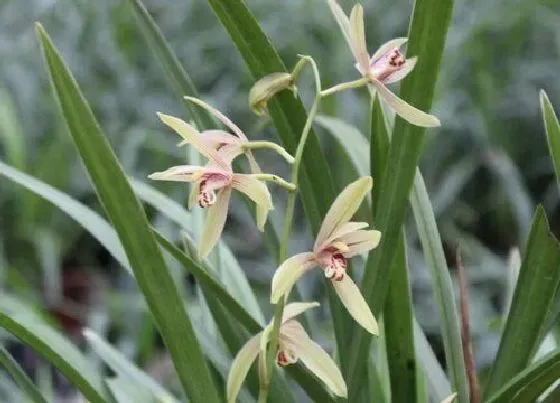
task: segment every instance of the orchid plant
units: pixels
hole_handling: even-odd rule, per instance
[[[355,5],[348,16],[336,0],[325,0],[344,36],[360,78],[323,88],[317,63],[309,56],[301,56],[291,71],[284,71],[283,64],[242,1],[211,0],[211,4],[240,49],[257,81],[248,94],[248,106],[259,116],[270,114],[286,147],[266,140],[255,140],[218,109],[196,97],[184,97],[209,118],[190,121],[158,112],[159,120],[180,137],[179,147],[192,147],[204,161],[173,166],[148,176],[155,181],[187,182],[191,187],[187,202],[189,209],[208,209],[196,258],[190,243],[182,250],[151,226],[137,196],[167,215],[169,206],[182,211],[175,220],[187,232],[189,214],[155,189],[148,196],[130,183],[65,63],[40,24],[37,28],[55,93],[73,138],[107,214],[109,221],[53,188],[21,173],[10,175],[41,196],[63,207],[109,250],[116,260],[133,275],[174,365],[186,397],[193,403],[251,401],[291,401],[291,385],[283,376],[285,371],[315,401],[443,402],[480,403],[470,346],[461,342],[453,289],[435,220],[417,164],[425,127],[440,126],[438,119],[399,98],[387,87],[406,78],[404,85],[418,79],[410,72],[422,68],[422,80],[429,75],[422,59],[433,55],[440,60],[446,31],[430,19],[448,24],[450,14],[431,16],[435,0],[417,1],[420,17],[430,14],[426,36],[438,30],[440,48],[407,58],[400,49],[408,40],[400,37],[384,43],[372,54],[368,53],[362,5]],[[556,379],[560,351],[530,365],[560,286],[560,247],[550,234],[544,214],[539,209],[529,240],[516,291],[507,324],[513,329],[503,341],[490,381],[489,402],[523,402],[518,397],[530,392],[532,402]],[[82,334],[117,374],[113,379],[89,367],[85,356],[62,336],[29,320],[30,315],[13,315],[11,309],[0,309],[0,325],[47,357],[91,402],[133,401],[147,389],[146,401],[176,402],[174,397],[134,365],[123,365],[115,351],[88,329]],[[387,124],[370,137],[373,152],[378,139],[388,150],[384,167],[371,168],[372,176],[360,173],[343,185],[329,180],[327,163],[318,144],[307,144],[323,100],[341,91],[364,87],[372,104],[372,130],[386,123],[378,101],[382,101],[407,123],[398,120],[391,138]],[[237,266],[238,277],[219,277],[230,268],[209,258],[224,230],[234,189],[254,203],[256,227],[267,234],[276,252],[265,301],[272,313],[266,325],[256,297],[251,310],[242,298],[251,291],[243,271]],[[409,194],[421,240],[431,267],[440,310],[449,380],[414,322],[408,287],[403,221]],[[313,267],[323,270],[337,347],[331,350],[310,324],[309,309],[320,306],[295,286]],[[197,93],[139,0],[128,0],[180,93]],[[199,307],[211,318],[212,340],[195,323],[180,283],[167,266],[163,249],[195,278]],[[297,199],[300,194],[314,234],[314,243],[288,254]],[[273,150],[290,165],[289,179],[262,170],[255,155],[258,149]],[[289,93],[298,94],[296,83],[306,67],[312,70],[315,97],[307,112]],[[1,360],[34,401],[47,401],[0,348]],[[275,205],[267,184],[271,182],[287,192],[283,222],[266,223]],[[557,135],[550,144],[559,144],[560,129],[546,94],[542,99],[547,130]],[[132,399],[124,400],[115,385],[140,390]],[[527,316],[526,304],[541,297],[535,290],[549,296]],[[516,368],[510,369],[503,357],[519,351],[525,354],[513,358]],[[429,105],[432,99],[414,98],[404,91],[411,103]],[[374,205],[374,214],[365,215],[359,208],[366,204]],[[390,288],[388,308],[380,291]],[[218,391],[216,379],[223,381],[225,392]],[[393,282],[395,267],[401,271],[397,282]],[[232,252],[223,244],[215,252]],[[431,70],[433,91],[437,68]],[[382,184],[372,193],[379,174]],[[407,383],[406,393],[401,394],[401,381]],[[379,373],[391,366],[381,380]],[[416,37],[412,49],[419,49]]]

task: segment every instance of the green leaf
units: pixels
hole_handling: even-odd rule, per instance
[[[22,134],[23,131],[21,125],[14,102],[8,91],[0,87],[0,141],[3,147],[8,162],[19,169],[24,169],[26,162],[26,149],[24,140],[25,138]]]
[[[391,400],[397,402],[413,402],[416,398],[416,356],[414,346],[413,317],[411,295],[408,277],[408,267],[406,257],[406,239],[403,229],[397,248],[396,256],[393,262],[392,275],[384,311],[386,348],[388,361],[391,390]],[[370,148],[371,174],[375,181],[382,176],[387,162],[387,153],[389,145],[389,133],[384,113],[377,97],[371,104],[370,137]],[[377,202],[379,195],[372,190],[373,206]]]
[[[39,180],[3,163],[0,160],[0,175],[4,176],[16,183],[23,186],[34,193],[42,197],[59,208],[78,223],[104,246],[119,263],[130,272],[132,271],[129,264],[121,243],[114,230],[108,222],[98,214],[83,204],[64,193]]]
[[[152,400],[161,401],[172,403],[177,401],[169,392],[147,374],[132,363],[119,351],[104,340],[96,333],[89,329],[85,329],[83,333],[84,336],[95,353],[122,379],[127,380],[137,387],[152,395]]]
[[[379,248],[370,255],[361,288],[373,312],[377,314],[382,311],[390,279],[392,263],[397,251],[397,246],[409,196],[425,136],[425,129],[412,126],[397,116],[388,154],[387,164],[380,182],[374,189],[379,195],[374,221],[377,227],[383,234]],[[399,94],[405,100],[423,110],[429,110],[432,103],[436,81],[448,27],[451,19],[453,0],[416,0],[408,37],[407,54],[419,56],[415,69],[402,82]],[[351,360],[347,378],[350,383],[350,400],[356,384],[360,382],[364,365],[361,359],[368,350],[372,338],[364,332],[356,329],[352,343]],[[465,393],[461,393],[459,403],[466,403]]]
[[[458,392],[459,401],[468,401],[468,386],[463,355],[460,325],[460,320],[456,306],[453,286],[447,265],[441,240],[433,212],[422,175],[417,169],[412,195],[410,199],[418,232],[431,277],[441,319],[442,335],[447,368],[453,389]]]
[[[560,378],[560,350],[553,351],[537,362],[531,365],[519,373],[509,381],[486,401],[489,403],[523,403],[535,401],[546,389]]]
[[[556,176],[558,182],[560,182],[560,124],[553,108],[545,91],[541,89],[540,94],[540,100],[541,108],[545,125],[549,151],[551,155]]]
[[[140,289],[144,296],[174,363],[177,373],[190,401],[195,402],[221,401],[212,380],[211,375],[174,282],[164,262],[150,229],[146,216],[112,150],[69,70],[61,58],[42,26],[38,25],[37,29],[55,93],[72,137],[97,191],[99,197],[120,238]]]
[[[340,149],[344,150],[353,164],[360,176],[365,176],[370,174],[370,161],[368,153],[368,140],[357,128],[341,119],[323,115],[315,117],[315,122],[324,127],[332,136],[338,144]]]
[[[416,357],[414,347],[414,338],[412,324],[412,311],[411,294],[408,279],[408,271],[405,250],[405,239],[403,234],[398,245],[397,256],[393,262],[392,275],[384,311],[387,354],[391,387],[391,400],[395,402],[414,402],[416,398]]]
[[[536,350],[544,333],[547,315],[554,302],[555,291],[560,283],[560,245],[550,232],[544,211],[539,205],[536,212],[528,239],[507,321],[502,336],[498,353],[485,392],[485,396],[491,396],[507,382],[527,366]]]
[[[44,323],[42,319],[28,310],[15,306],[11,298],[3,294],[0,298],[0,326],[12,334],[22,342],[33,349],[47,360],[55,367],[90,401],[94,403],[105,403],[107,398],[101,377],[90,364],[84,355],[69,341],[63,336]]]
[[[47,401],[41,394],[38,388],[23,370],[15,359],[10,354],[2,344],[0,344],[0,364],[11,376],[16,383],[32,402],[37,403],[47,403]]]

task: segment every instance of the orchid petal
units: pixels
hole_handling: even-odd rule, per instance
[[[352,48],[352,41],[350,35],[350,24],[348,16],[344,12],[336,0],[328,0],[328,3],[333,14],[341,30],[346,41],[350,48]]]
[[[369,69],[369,55],[367,49],[365,34],[363,15],[363,10],[362,5],[358,4],[353,7],[350,16],[350,28],[349,33],[352,45],[351,45],[354,56],[359,64],[366,73]]]
[[[199,246],[199,256],[202,260],[206,258],[219,239],[226,221],[230,197],[231,195],[231,187],[224,187],[217,194],[215,203],[209,208],[203,232]]]
[[[235,403],[236,400],[242,385],[247,376],[252,364],[255,360],[259,352],[259,345],[262,332],[261,332],[250,338],[237,354],[232,364],[227,381],[227,399],[228,403]]]
[[[346,273],[340,281],[334,280],[331,281],[341,301],[353,318],[364,328],[373,335],[378,335],[378,325],[368,305],[361,294],[359,289],[349,276]]]
[[[257,226],[262,231],[266,222],[268,211],[273,209],[273,206],[271,196],[266,185],[251,175],[243,174],[234,174],[232,180],[232,187],[237,190],[245,194],[257,204]]]
[[[324,219],[321,227],[316,239],[314,250],[316,251],[321,247],[325,245],[325,241],[339,228],[348,222],[358,209],[364,198],[368,194],[372,187],[373,182],[371,176],[365,176],[348,185],[338,196],[332,204]]]
[[[453,393],[453,394],[443,400],[441,403],[452,403],[454,402],[457,395],[457,393]]]
[[[271,303],[276,304],[281,297],[288,294],[295,283],[306,271],[316,265],[313,253],[309,252],[298,254],[284,261],[280,267],[276,271],[272,279],[271,294]]]
[[[218,153],[222,159],[224,161],[228,164],[232,164],[230,163],[238,156],[244,152],[243,148],[241,144],[237,144],[233,143],[235,144],[231,144],[223,145],[218,151],[217,149]]]
[[[402,38],[397,38],[389,41],[381,45],[378,49],[372,56],[369,62],[371,66],[384,56],[391,52],[395,49],[398,49],[405,44],[409,39],[405,37],[400,37]]]
[[[295,321],[289,321],[280,328],[281,336],[281,342],[293,351],[298,359],[313,373],[331,389],[334,394],[340,397],[347,397],[347,387],[341,373],[336,364],[320,345],[314,342],[308,335],[302,325]]]
[[[182,120],[178,118],[157,112],[158,117],[168,126],[171,128],[202,154],[214,163],[224,169],[230,169],[227,163],[219,156],[218,152],[214,149],[206,142],[200,138],[200,135],[195,128]]]
[[[366,222],[349,222],[342,225],[334,231],[328,239],[324,241],[324,244],[319,246],[321,249],[325,247],[331,243],[349,233],[366,228],[370,225]]]
[[[383,80],[383,84],[389,84],[400,81],[408,75],[414,68],[417,62],[417,57],[411,57],[405,61],[403,65],[396,71]]]
[[[344,257],[349,258],[361,253],[363,253],[375,248],[379,245],[380,240],[381,236],[381,232],[376,230],[359,230],[348,234],[340,238],[340,241],[344,242],[348,247],[347,251],[341,251]]]
[[[373,81],[373,84],[377,90],[381,98],[387,102],[397,114],[410,123],[417,126],[424,127],[436,127],[441,125],[439,119],[416,108],[404,101],[393,93],[379,81]]]
[[[234,135],[226,131],[217,129],[212,129],[210,130],[205,130],[199,133],[202,139],[217,144],[215,145],[222,144],[237,144],[241,143],[241,139]]]
[[[155,180],[171,181],[184,182],[192,182],[197,180],[204,174],[205,168],[200,166],[186,165],[181,165],[179,166],[175,166],[161,172],[156,172],[149,175],[148,178]]]
[[[192,102],[201,107],[209,112],[219,120],[227,127],[231,130],[242,140],[247,140],[247,138],[243,131],[236,125],[227,117],[215,108],[200,99],[188,96],[185,96],[184,99]]]
[[[285,306],[282,319],[282,323],[284,323],[306,311],[306,310],[320,306],[319,302],[297,302],[293,303],[290,303]]]

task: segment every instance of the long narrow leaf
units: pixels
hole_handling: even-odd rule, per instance
[[[38,32],[54,90],[70,132],[98,194],[100,199],[120,238],[140,289],[146,298],[147,303],[168,349],[182,384],[190,400],[194,402],[220,401],[219,396],[179,294],[161,255],[150,229],[147,219],[116,158],[70,72],[42,27],[38,24]]]
[[[452,386],[458,394],[459,401],[468,401],[468,386],[462,350],[461,334],[459,325],[460,321],[456,307],[455,298],[453,292],[453,286],[446,262],[442,244],[424,182],[419,170],[417,170],[412,194],[410,199],[418,231],[423,248],[425,258],[430,271],[441,321],[446,363]]]
[[[3,163],[0,160],[0,175],[4,176],[14,182],[26,188],[32,192],[42,197],[58,207],[78,223],[104,246],[117,261],[125,268],[131,272],[127,257],[122,248],[122,245],[114,230],[106,220],[88,207],[64,193],[39,180]]]
[[[553,108],[545,91],[541,89],[540,98],[541,109],[545,125],[549,151],[551,155],[556,176],[558,183],[560,183],[560,124]]]
[[[56,367],[88,400],[94,403],[105,403],[107,398],[103,385],[102,378],[90,364],[85,357],[70,341],[47,325],[37,316],[27,311],[23,311],[19,308],[14,310],[13,303],[5,296],[1,296],[0,301],[0,326],[15,336],[22,342],[30,347]]]
[[[391,386],[391,399],[395,402],[413,402],[416,397],[416,357],[414,347],[414,338],[412,324],[412,308],[411,295],[408,280],[407,265],[405,251],[405,239],[403,235],[398,245],[397,255],[393,263],[393,274],[389,286],[389,290],[384,312],[387,354]]]
[[[173,403],[178,402],[175,398],[146,373],[138,368],[132,363],[119,351],[104,340],[96,333],[89,329],[87,329],[82,333],[92,348],[99,357],[120,377],[127,380],[141,388],[152,395],[152,399]]]
[[[393,274],[390,283],[384,312],[385,334],[391,389],[391,397],[393,401],[398,402],[414,401],[416,397],[416,356],[414,348],[413,316],[412,309],[411,292],[408,279],[408,269],[406,257],[406,240],[403,229],[397,248],[392,270]],[[375,181],[382,176],[387,162],[387,153],[389,145],[389,132],[379,99],[375,98],[371,104],[370,127],[370,148],[371,174]],[[374,207],[379,199],[379,194],[372,190],[372,198]]]
[[[382,310],[390,279],[390,268],[396,252],[409,194],[412,186],[425,134],[425,129],[412,126],[397,116],[388,154],[388,162],[381,180],[376,189],[379,194],[379,200],[376,206],[375,224],[383,234],[379,248],[370,255],[361,288],[374,313],[378,313]],[[413,72],[402,82],[399,96],[423,110],[429,110],[433,100],[435,85],[453,6],[453,0],[416,0],[409,35],[407,53],[418,56],[418,62]],[[363,369],[362,359],[369,347],[372,338],[364,332],[357,330],[354,335],[350,368],[348,375],[351,399],[353,388],[352,384],[359,383]],[[460,393],[459,403],[466,402],[465,393]]]
[[[547,315],[554,302],[554,296],[560,280],[560,245],[550,232],[543,208],[538,206],[528,239],[507,321],[503,332],[497,357],[492,369],[485,393],[487,397],[492,395],[514,376],[525,368],[529,363],[538,346],[543,333]]]
[[[41,394],[41,393],[37,387],[7,350],[1,343],[0,345],[0,366],[4,368],[11,376],[16,383],[32,402],[37,403],[47,403],[47,401]]]
[[[551,385],[560,378],[560,352],[558,350],[549,354],[545,357],[530,366],[515,376],[487,400],[488,403],[521,403],[532,402]]]

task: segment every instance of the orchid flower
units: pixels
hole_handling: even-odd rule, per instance
[[[416,56],[408,59],[398,49],[407,42],[407,38],[397,38],[385,43],[370,57],[367,48],[364,26],[363,9],[360,4],[354,5],[349,18],[344,12],[336,0],[327,0],[332,12],[356,60],[356,67],[370,85],[371,90],[377,92],[382,99],[387,102],[398,115],[412,124],[423,127],[435,127],[440,125],[439,119],[412,106],[397,96],[387,88],[386,84],[397,82],[404,78],[414,68],[417,61]]]
[[[312,251],[298,254],[284,261],[275,273],[272,281],[271,302],[275,304],[283,297],[288,295],[296,281],[307,271],[316,266],[323,268],[325,277],[331,280],[332,284],[342,303],[357,322],[372,334],[378,334],[378,327],[375,319],[357,286],[346,273],[347,260],[356,255],[374,249],[379,243],[381,232],[374,230],[364,230],[369,225],[364,222],[350,222],[351,217],[355,214],[366,195],[372,188],[372,178],[367,176],[361,178],[347,186],[336,199],[325,217],[317,237]]]
[[[311,303],[290,303],[285,306],[279,331],[279,343],[276,355],[276,362],[278,366],[283,367],[294,363],[299,360],[332,390],[335,395],[342,397],[347,397],[347,388],[343,378],[336,364],[324,350],[310,338],[301,324],[293,319],[308,309],[319,306],[315,301]],[[270,322],[264,330],[255,335],[243,346],[234,359],[227,381],[227,403],[234,403],[253,362],[261,355],[265,358],[267,344],[273,327],[273,322]]]
[[[271,196],[266,185],[257,179],[258,175],[234,173],[231,166],[232,160],[243,151],[236,143],[229,143],[225,142],[217,149],[213,147],[213,143],[223,141],[221,135],[215,137],[213,132],[205,139],[190,125],[178,118],[158,113],[158,115],[163,122],[179,134],[209,160],[208,164],[204,166],[183,165],[171,167],[165,171],[153,173],[149,177],[156,180],[188,182],[193,184],[189,199],[189,210],[197,202],[202,208],[209,207],[207,218],[199,246],[199,257],[205,258],[217,242],[225,224],[232,188],[245,194],[257,204],[257,225],[262,232],[269,211],[273,209]]]

